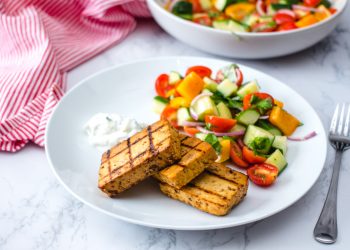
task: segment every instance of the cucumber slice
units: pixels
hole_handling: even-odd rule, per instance
[[[269,152],[273,142],[274,138],[272,134],[265,130],[259,127],[253,125],[249,125],[246,132],[243,140],[245,145],[246,145],[251,149],[257,151],[257,152],[262,154],[266,154]]]
[[[207,134],[202,133],[198,133],[194,136],[197,138],[203,141],[205,141],[205,139],[207,136]]]
[[[217,29],[233,32],[247,32],[249,29],[249,27],[236,21],[232,20],[218,20],[213,22],[213,27]]]
[[[215,8],[220,11],[222,11],[229,5],[235,1],[236,0],[215,0],[214,3]]]
[[[220,102],[217,106],[218,113],[220,117],[230,119],[232,119],[232,115],[230,109],[222,102]]]
[[[258,120],[258,123],[257,121],[256,126],[258,126],[266,130],[272,134],[276,136],[281,136],[282,134],[282,133],[279,129],[268,122],[269,121],[263,120]]]
[[[280,150],[275,150],[274,153],[273,153],[269,156],[265,162],[266,163],[276,166],[278,168],[279,174],[284,170],[287,165],[287,162],[285,158],[281,152]]]
[[[287,137],[285,136],[275,136],[275,138],[272,145],[273,148],[281,150],[284,156],[286,155],[287,151]]]
[[[204,84],[205,82],[204,88],[210,90],[212,92],[218,91],[217,90],[218,84],[213,80],[207,77],[205,77],[203,78]]]
[[[204,96],[194,103],[193,107],[192,107],[195,113],[197,114],[200,121],[203,121],[205,116],[208,115],[218,115],[218,112],[215,104],[213,100],[208,96]]]
[[[232,82],[228,79],[224,79],[217,87],[217,89],[224,97],[228,97],[235,93],[237,93],[236,92],[238,88],[236,84]]]
[[[256,112],[258,111],[252,109],[248,109],[248,110],[243,111],[238,114],[236,118],[239,123],[246,125],[251,125],[255,124],[258,120],[260,116],[259,112]]]
[[[153,102],[153,106],[152,108],[155,113],[160,114],[161,114],[167,105],[168,104],[168,100],[162,97],[158,96],[156,96],[155,98],[154,96]]]
[[[239,90],[237,91],[237,95],[241,97],[242,99],[245,95],[249,94],[259,92],[260,88],[256,80],[254,80],[241,86]]]
[[[175,84],[180,81],[182,77],[181,76],[178,72],[174,71],[171,71],[169,75],[169,84],[173,85],[174,84]]]
[[[257,23],[258,23],[259,19],[259,15],[255,13],[251,14],[248,16],[243,20],[243,24],[244,24],[250,27]]]
[[[179,108],[177,112],[177,121],[178,125],[183,126],[185,121],[193,121],[193,120],[188,109],[189,108],[181,107],[183,108]]]

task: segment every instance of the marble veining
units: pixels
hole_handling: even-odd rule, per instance
[[[321,245],[313,240],[312,231],[322,207],[328,189],[334,153],[328,146],[328,155],[325,167],[318,181],[304,197],[287,209],[267,219],[239,227],[218,230],[200,231],[182,231],[155,229],[129,224],[100,213],[90,208],[73,198],[58,182],[48,166],[43,150],[31,144],[21,152],[14,154],[0,153],[0,250],[35,249],[136,249],[165,250],[182,249],[187,250],[208,249],[267,250],[280,249],[346,249],[350,244],[350,232],[348,212],[350,208],[349,184],[350,172],[350,152],[344,155],[338,195],[339,199],[338,205],[339,241],[331,246]],[[341,23],[331,35],[315,46],[304,51],[292,55],[274,59],[256,61],[233,60],[266,72],[285,82],[307,99],[318,113],[325,127],[328,128],[334,107],[337,102],[350,101],[350,29],[348,25],[350,21],[350,11],[348,7]],[[121,44],[112,48],[72,71],[68,76],[68,87],[71,87],[90,74],[107,67],[132,60],[158,56],[209,56],[203,52],[194,49],[172,38],[151,20],[141,19],[137,30]]]

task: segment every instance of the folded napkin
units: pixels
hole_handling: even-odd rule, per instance
[[[14,152],[22,148],[30,141],[34,142],[40,146],[44,146],[45,128],[49,117],[53,109],[63,95],[66,81],[66,72],[109,47],[121,41],[135,28],[136,24],[134,17],[146,17],[150,16],[145,0],[0,0],[0,150]]]

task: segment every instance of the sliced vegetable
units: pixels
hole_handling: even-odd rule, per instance
[[[297,27],[301,28],[309,26],[314,24],[318,22],[318,19],[314,16],[316,15],[310,14],[304,17],[300,20],[295,23]]]
[[[312,132],[307,135],[303,137],[288,137],[288,140],[295,141],[303,141],[308,140],[316,136],[318,134],[314,131]]]
[[[190,127],[184,126],[184,132],[189,135],[191,136],[195,136],[196,134],[200,132],[199,130],[194,127]]]
[[[271,109],[274,102],[274,100],[272,96],[266,93],[258,92],[256,93],[251,93],[244,96],[243,101],[243,108],[244,110],[252,108],[256,108],[261,112],[259,113],[264,113],[268,110]]]
[[[201,77],[196,73],[192,71],[181,81],[181,82],[177,87],[176,89],[179,94],[184,97],[190,101],[195,97],[202,91],[204,87],[204,83]]]
[[[212,74],[212,70],[210,68],[203,66],[195,66],[188,68],[188,70],[186,72],[186,76],[193,72],[195,73],[202,78],[206,77],[210,78],[211,74]]]
[[[230,20],[226,19],[224,20],[219,20],[213,21],[213,27],[217,29],[233,32],[244,32],[248,31],[249,28],[243,24],[240,23],[231,19]]]
[[[197,100],[192,102],[191,107],[191,111],[192,117],[194,113],[195,115],[194,119],[195,118],[197,120],[203,121],[205,116],[208,115],[218,115],[218,112],[215,104],[211,98],[209,97],[211,96],[205,95],[207,96],[202,96],[198,99]]]
[[[249,110],[245,110],[239,113],[236,118],[239,123],[246,125],[250,125],[255,124],[258,120],[260,116],[259,112],[256,112],[258,111],[251,109],[247,109]]]
[[[222,139],[221,141],[220,139],[221,151],[221,152],[217,160],[215,161],[221,163],[227,161],[230,157],[231,140],[227,139]]]
[[[300,121],[292,115],[283,109],[277,106],[274,106],[271,112],[269,117],[269,121],[283,132],[283,134],[288,136],[292,134],[300,124]]]
[[[175,71],[171,71],[169,75],[169,84],[173,85],[174,84],[178,83],[182,78],[180,74],[179,73]]]
[[[217,106],[218,114],[219,116],[223,118],[232,119],[232,115],[230,109],[222,102],[220,102],[220,103],[215,106]]]
[[[286,155],[287,151],[287,137],[285,136],[275,136],[275,138],[273,142],[272,147],[275,149],[277,149],[281,151],[283,155]]]
[[[222,11],[229,5],[235,1],[233,0],[213,0],[215,8],[220,11]]]
[[[177,124],[180,126],[184,126],[185,122],[192,121],[193,121],[193,120],[189,112],[189,109],[184,107],[177,109]]]
[[[161,119],[166,120],[168,120],[174,127],[178,127],[177,120],[177,109],[175,109],[169,106],[166,106],[161,114]]]
[[[155,98],[154,96],[153,104],[153,108],[154,112],[159,113],[157,114],[161,114],[168,104],[169,101],[166,99],[162,97],[158,96],[156,96]]]
[[[238,166],[239,167],[243,168],[247,168],[249,165],[243,158],[242,150],[238,144],[234,141],[231,141],[230,157],[234,164]]]
[[[249,125],[245,134],[244,139],[244,144],[250,148],[251,149],[261,154],[267,154],[269,151],[272,145],[274,138],[272,134],[261,128],[253,125]]]
[[[222,133],[226,132],[230,130],[235,126],[236,122],[236,120],[232,119],[223,118],[215,116],[205,116],[205,123],[208,125],[210,125],[210,129],[215,132],[219,132]]]
[[[174,87],[170,85],[169,84],[169,76],[166,74],[161,74],[161,76],[160,74],[156,80],[155,85],[155,87],[156,91],[159,97],[160,96],[166,98],[167,98],[167,91],[168,91]]]
[[[261,164],[259,164],[255,165],[247,170],[247,173],[250,180],[254,183],[260,186],[268,186],[272,185],[275,181],[277,177],[278,173],[278,168],[270,164],[264,163]]]
[[[242,98],[248,94],[250,94],[254,93],[259,92],[260,89],[258,84],[256,80],[254,80],[241,86],[237,92],[237,95],[241,97]]]
[[[235,83],[232,82],[228,79],[226,79],[220,83],[217,87],[217,89],[224,97],[228,97],[235,93],[237,91],[238,87]]]
[[[170,100],[170,105],[171,107],[176,109],[182,107],[188,107],[190,106],[190,102],[184,97],[176,97]]]
[[[251,151],[248,147],[244,146],[242,151],[243,153],[243,159],[250,163],[261,163],[265,162],[266,158],[266,157],[258,155],[257,153],[252,150]]]
[[[221,152],[222,147],[220,142],[218,138],[218,137],[213,134],[207,134],[204,139],[204,141],[208,142],[214,149],[219,155]]]
[[[266,163],[270,164],[276,167],[277,167],[279,173],[281,173],[287,165],[287,162],[284,156],[281,152],[280,150],[275,150],[269,157],[265,162]]]
[[[225,14],[230,17],[238,21],[242,21],[245,17],[255,11],[255,5],[250,3],[242,2],[234,4],[233,4],[229,6],[225,9]]]

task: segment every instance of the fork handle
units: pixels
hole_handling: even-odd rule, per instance
[[[337,191],[339,175],[340,168],[342,156],[342,151],[338,150],[336,152],[331,182],[325,202],[322,211],[314,229],[314,238],[318,241],[322,243],[329,244],[336,242],[338,232],[337,227]]]

